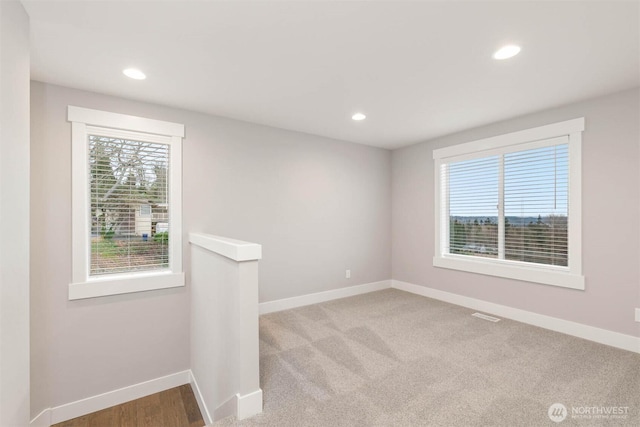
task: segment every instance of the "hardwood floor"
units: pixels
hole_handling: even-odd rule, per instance
[[[51,427],[200,427],[204,426],[204,422],[191,387],[188,383],[181,386],[83,416],[54,425]]]

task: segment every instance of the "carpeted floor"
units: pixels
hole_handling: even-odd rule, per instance
[[[232,418],[219,421],[216,426],[242,425],[297,426],[506,426],[585,425],[589,426],[640,425],[640,355],[508,320],[494,323],[471,316],[472,310],[396,290],[391,289],[262,316],[260,320],[261,385],[264,393],[264,413],[240,422]],[[553,422],[548,415],[548,408],[555,403],[562,403],[568,410],[568,416],[560,423]],[[618,407],[616,418],[595,414],[589,419],[585,411],[612,411],[611,407]],[[574,410],[582,412],[581,417],[571,415]]]

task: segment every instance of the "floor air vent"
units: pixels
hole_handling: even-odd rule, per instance
[[[491,316],[485,314],[479,313],[475,312],[477,313],[472,314],[472,316],[480,318],[488,321],[495,322],[499,322],[501,319]]]

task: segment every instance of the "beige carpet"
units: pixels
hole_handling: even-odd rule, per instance
[[[640,426],[640,355],[504,319],[496,323],[472,317],[472,310],[391,289],[262,316],[260,322],[261,384],[264,395],[264,413],[240,422],[232,418],[219,421],[216,426],[240,425],[299,426],[524,426],[567,425],[607,426],[622,425]],[[552,422],[547,411],[553,403],[562,403],[568,409],[569,415],[560,423]],[[611,411],[610,407],[628,407],[627,413],[606,419],[596,414],[589,419],[585,411]],[[581,419],[572,417],[573,409],[583,412]]]

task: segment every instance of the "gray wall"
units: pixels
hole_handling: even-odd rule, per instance
[[[30,65],[29,42],[29,18],[19,1],[0,1],[0,426],[15,426],[28,425],[29,419],[29,87]]]
[[[393,244],[392,275],[394,279],[577,322],[635,336],[640,335],[640,324],[634,322],[634,307],[640,307],[639,265],[639,183],[639,90],[635,89],[518,118],[463,132],[393,151],[392,156],[392,240]],[[434,176],[432,154],[433,149],[583,116],[586,120],[586,129],[583,136],[583,272],[586,278],[586,290],[582,291],[436,268],[431,264],[434,253]]]
[[[186,124],[183,155],[184,233],[199,231],[263,244],[263,258],[260,263],[260,300],[268,301],[391,278],[391,216],[390,169],[391,155],[389,151],[185,111],[33,82],[31,103],[32,113],[31,269],[32,279],[32,415],[47,407],[59,405],[189,368],[189,288],[157,291],[76,301],[67,300],[67,286],[71,279],[71,167],[71,126],[66,120],[67,104]],[[189,267],[189,246],[185,242],[184,267]],[[344,279],[347,267],[352,270],[352,279]]]
[[[637,89],[482,127],[391,152],[212,116],[33,82],[31,104],[31,250],[32,314],[31,355],[32,417],[44,409],[189,368],[189,288],[157,291],[68,302],[66,289],[71,277],[70,213],[70,125],[66,120],[66,106],[73,105],[184,123],[187,131],[183,149],[184,229],[227,236],[263,244],[263,259],[260,264],[260,300],[268,301],[392,278],[632,335],[639,334],[639,324],[633,321],[633,308],[640,306],[638,217],[640,205],[639,94]],[[587,129],[583,137],[583,257],[586,291],[580,291],[433,268],[433,149],[581,116],[585,116]],[[185,242],[184,265],[189,266],[189,246]],[[343,278],[347,267],[353,272],[350,280]]]

